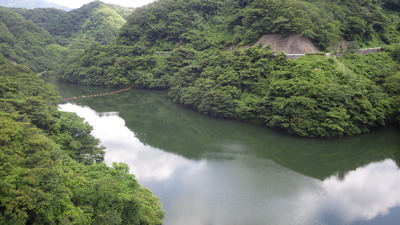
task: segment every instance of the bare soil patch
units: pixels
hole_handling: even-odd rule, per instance
[[[306,37],[302,36],[298,34],[287,35],[275,34],[267,34],[269,35],[264,35],[260,37],[260,38],[257,42],[252,45],[262,44],[263,48],[269,44],[274,52],[283,52],[286,54],[299,54],[314,53],[319,52],[318,48]]]

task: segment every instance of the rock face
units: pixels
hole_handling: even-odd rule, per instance
[[[275,34],[269,34],[267,35],[263,35],[257,42],[252,45],[262,44],[263,47],[266,47],[267,45],[271,45],[272,50],[276,52],[283,52],[286,54],[299,54],[314,53],[319,52],[318,48],[306,37],[302,36],[298,34],[287,35]]]

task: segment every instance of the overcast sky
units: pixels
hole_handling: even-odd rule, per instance
[[[127,7],[137,7],[142,6],[154,1],[155,0],[100,0],[105,3],[106,3],[119,5]],[[90,2],[95,1],[93,0],[45,0],[45,1],[57,4],[63,6],[65,6],[72,9],[81,7],[81,6]]]

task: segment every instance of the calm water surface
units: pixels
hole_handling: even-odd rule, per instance
[[[113,162],[126,162],[141,184],[150,189],[161,198],[166,215],[164,223],[168,225],[241,225],[245,224],[300,225],[379,224],[400,225],[400,129],[393,127],[383,128],[367,134],[348,138],[324,140],[294,137],[281,132],[250,124],[208,117],[170,102],[164,91],[132,90],[114,95],[94,98],[77,99],[60,105],[61,110],[76,112],[94,127],[93,134],[101,140],[106,149],[105,161],[109,164]],[[92,88],[63,84],[58,85],[62,97],[70,97],[114,91],[110,89]]]

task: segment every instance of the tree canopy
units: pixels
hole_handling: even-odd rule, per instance
[[[40,38],[39,46],[46,45],[63,58],[57,69],[57,74],[62,80],[79,84],[162,89],[167,89],[172,100],[209,115],[258,122],[270,127],[277,127],[302,136],[327,137],[359,134],[398,118],[397,75],[399,64],[398,56],[399,16],[388,9],[391,3],[368,0],[335,1],[325,0],[226,0],[222,1],[170,0],[161,0],[134,10],[120,30],[100,29],[106,21],[112,28],[122,25],[121,15],[112,7],[100,2],[93,2],[69,13],[59,13],[51,10],[63,24],[54,23],[47,17],[29,16],[56,36],[75,39],[69,45],[67,50],[55,44],[48,32],[49,42],[42,43],[44,39]],[[274,33],[285,35],[299,34],[309,38],[322,49],[328,49],[343,38],[355,46],[365,46],[381,44],[391,44],[382,52],[369,55],[348,54],[342,57],[332,58],[308,56],[295,60],[287,60],[283,54],[275,53],[269,48],[262,48],[258,46],[238,48],[253,43],[263,34]],[[1,36],[8,46],[17,46],[25,41],[14,38],[14,28]],[[13,62],[12,51],[3,48],[4,56]],[[22,21],[35,29],[40,29],[32,22]],[[11,18],[20,18],[15,13],[7,12]],[[90,38],[81,39],[82,32]],[[97,38],[104,34],[107,41]],[[34,13],[20,11],[26,16]],[[10,23],[2,23],[10,30]],[[226,50],[231,46],[236,46],[235,50]],[[117,32],[119,32],[117,39],[112,41]],[[115,19],[106,19],[110,14]],[[109,30],[113,35],[107,35]]]
[[[11,9],[20,14],[37,25],[47,30],[55,39],[58,43],[64,46],[68,45],[72,40],[89,39],[104,44],[109,44],[113,42],[117,36],[119,28],[126,22],[126,19],[133,9],[128,8],[115,5],[106,4],[99,1],[95,1],[84,5],[80,8],[67,12],[60,10],[48,8],[30,9]]]
[[[159,200],[148,190],[140,186],[125,164],[113,164],[112,168],[103,163],[104,152],[97,139],[91,135],[92,128],[74,113],[58,111],[57,103],[60,99],[52,86],[46,83],[25,66],[11,63],[0,54],[0,224],[160,224],[164,215]]]
[[[317,0],[205,0],[160,0],[135,10],[109,5],[96,1],[70,12],[53,9],[38,9],[32,10],[0,8],[0,224],[161,224],[164,215],[159,200],[148,190],[140,186],[125,164],[105,165],[103,161],[104,152],[97,139],[90,134],[92,128],[75,114],[57,111],[58,96],[52,87],[39,78],[38,72],[50,71],[64,81],[88,85],[165,89],[173,101],[208,115],[259,123],[302,136],[315,137],[333,137],[360,134],[387,123],[400,122],[400,59],[399,30],[398,1],[351,0],[347,1]],[[329,57],[310,55],[294,60],[287,60],[285,54],[273,52],[270,47],[250,46],[262,35],[271,33],[287,35],[299,34],[309,38],[322,50],[329,50],[336,42],[344,40],[352,42],[354,46],[385,45],[382,52],[366,55],[348,53],[341,57]]]
[[[349,1],[314,0],[230,0],[218,1],[214,0],[200,1],[164,0],[155,2],[144,7],[138,8],[128,19],[127,23],[122,27],[118,43],[126,45],[134,45],[138,43],[159,50],[172,50],[178,45],[191,43],[198,50],[212,47],[223,48],[232,46],[253,44],[262,34],[300,34],[313,40],[322,50],[328,49],[343,38],[349,41],[355,41],[359,46],[382,43],[391,43],[398,40],[398,22],[395,15],[383,9],[378,1],[353,0]]]
[[[6,8],[0,7],[0,26],[1,30],[0,35],[0,52],[3,56],[12,61],[21,64],[27,65],[34,71],[39,72],[49,70],[54,68],[57,62],[57,59],[65,49],[57,44],[53,36],[44,29],[35,25],[32,21],[27,20],[19,14],[16,13]]]

